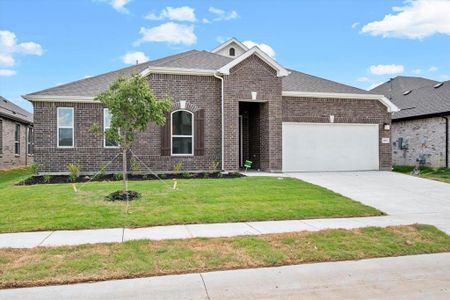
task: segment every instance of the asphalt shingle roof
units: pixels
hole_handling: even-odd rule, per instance
[[[442,86],[435,88],[435,86],[440,82],[420,77],[414,77],[398,76],[383,84],[371,90],[372,92],[384,95],[400,108],[400,111],[393,114],[392,118],[397,119],[418,117],[427,115],[431,115],[450,112],[450,81],[443,82]]]
[[[332,81],[315,76],[307,74],[298,71],[292,70],[288,70],[292,73],[283,79],[283,91],[292,91],[313,92],[336,93],[348,93],[367,94],[371,94],[370,92],[354,87]]]
[[[18,106],[1,96],[0,97],[0,116],[11,119],[21,122],[30,124],[33,123],[33,114],[32,114]]]
[[[124,68],[119,70],[84,79],[32,93],[27,95],[70,96],[79,96],[94,97],[99,93],[107,89],[110,84],[121,75],[125,76],[141,72],[150,66],[157,67],[185,68],[190,69],[202,69],[217,70],[234,59],[206,51],[191,50],[186,52]],[[370,92],[360,89],[293,70],[289,70],[292,74],[282,79],[283,89],[285,91],[319,92],[332,93],[347,93],[370,94]]]

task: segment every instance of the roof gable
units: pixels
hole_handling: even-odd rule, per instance
[[[288,76],[290,72],[288,71],[256,46],[246,52],[222,67],[218,70],[220,74],[229,75],[232,68],[251,56],[254,55],[258,56],[262,60],[267,64],[273,68],[277,73],[277,77],[283,77]]]
[[[248,47],[235,38],[232,38],[227,41],[223,43],[211,51],[211,53],[219,54],[220,53],[226,48],[230,46],[230,47],[232,46],[239,49],[243,52],[248,51],[249,49]]]

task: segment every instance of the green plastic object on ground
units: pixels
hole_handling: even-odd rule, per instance
[[[246,160],[244,164],[244,166],[246,170],[246,171],[250,168],[252,167],[253,162],[248,160]]]

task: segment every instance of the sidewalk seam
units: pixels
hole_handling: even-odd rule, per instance
[[[211,298],[210,298],[208,290],[206,284],[202,275],[202,273],[199,273],[200,276],[205,290],[206,294],[208,300],[211,300]]]
[[[37,246],[41,246],[55,231],[51,231],[53,232],[49,232],[51,233],[47,235]]]
[[[250,228],[254,230],[259,234],[265,234],[248,223],[246,222],[245,224],[250,227]]]

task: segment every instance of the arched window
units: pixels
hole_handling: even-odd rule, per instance
[[[235,56],[235,48],[231,47],[229,50],[229,56]]]
[[[171,139],[171,143],[172,155],[193,155],[193,120],[194,116],[191,112],[183,110],[178,110],[171,113],[171,132],[172,134]]]

